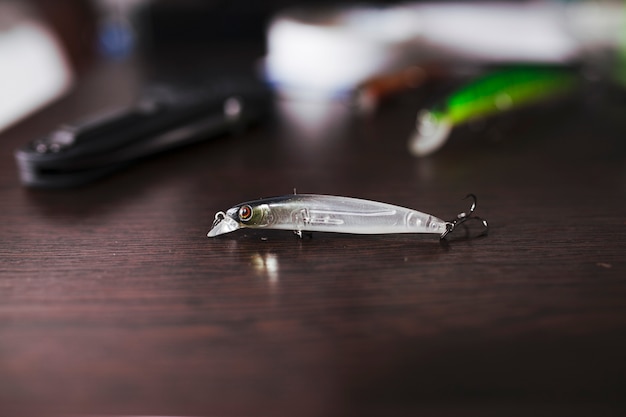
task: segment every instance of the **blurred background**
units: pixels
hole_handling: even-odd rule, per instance
[[[4,128],[61,95],[97,61],[119,61],[141,58],[148,68],[209,75],[225,66],[251,72],[283,94],[295,97],[334,99],[348,97],[367,110],[374,109],[382,96],[442,77],[476,74],[495,65],[530,64],[584,67],[585,78],[621,77],[620,61],[624,48],[624,5],[620,1],[444,2],[377,2],[373,4],[340,2],[297,2],[282,0],[258,3],[253,1],[65,0],[50,2],[39,0],[1,0],[0,8],[0,129]]]

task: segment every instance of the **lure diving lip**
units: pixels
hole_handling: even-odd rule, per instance
[[[422,233],[439,234],[442,239],[460,224],[471,219],[482,221],[486,234],[488,227],[486,220],[472,215],[476,207],[476,198],[473,194],[467,195],[474,200],[468,213],[460,213],[454,220],[446,221],[432,215],[408,208],[380,202],[349,197],[311,194],[295,194],[263,199],[241,203],[232,207],[225,212],[216,213],[212,227],[206,236],[213,237],[232,232],[241,228],[291,230],[302,238],[302,232],[328,232],[362,234]]]
[[[240,225],[233,217],[224,215],[218,217],[217,214],[215,220],[211,229],[206,236],[211,237],[217,236],[219,235],[229,233],[238,229],[242,227]]]

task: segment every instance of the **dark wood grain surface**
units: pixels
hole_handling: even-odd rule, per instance
[[[0,415],[82,415],[335,416],[385,415],[488,416],[619,415],[626,410],[626,124],[604,107],[556,104],[497,134],[467,129],[456,133],[447,148],[420,161],[407,154],[406,143],[422,98],[420,91],[391,99],[372,116],[351,116],[345,106],[279,100],[275,119],[242,135],[226,137],[151,159],[89,186],[67,190],[32,190],[21,187],[13,160],[12,149],[60,124],[108,106],[128,103],[135,95],[143,73],[133,64],[102,65],[82,80],[69,96],[0,135]],[[436,237],[415,235],[362,236],[318,233],[302,241],[288,232],[239,231],[216,239],[205,238],[215,212],[245,200],[291,193],[294,187],[300,192],[354,196],[394,203],[450,219],[468,206],[461,198],[471,191],[479,196],[478,213],[491,221],[489,237],[440,245]],[[306,125],[292,116],[297,112],[310,120]]]

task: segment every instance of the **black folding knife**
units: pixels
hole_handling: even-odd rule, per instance
[[[271,105],[271,96],[268,88],[257,80],[228,78],[186,86],[170,84],[153,86],[132,106],[92,117],[78,123],[63,125],[43,138],[34,140],[17,150],[15,155],[21,180],[24,185],[33,187],[58,188],[81,185],[105,176],[140,159],[163,151],[201,141],[229,132],[237,132],[267,116]]]

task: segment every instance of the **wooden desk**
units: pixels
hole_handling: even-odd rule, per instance
[[[18,182],[12,149],[66,121],[132,98],[142,74],[132,66],[103,66],[80,83],[70,96],[0,135],[0,415],[62,415],[353,416],[382,415],[489,416],[618,415],[626,410],[626,206],[625,123],[578,108],[556,106],[496,143],[481,132],[461,131],[442,152],[420,161],[406,153],[406,144],[421,97],[418,93],[392,100],[370,117],[345,117],[341,106],[329,109],[310,103],[279,103],[276,120],[240,136],[224,138],[154,158],[95,184],[77,189],[49,191],[24,189]],[[205,238],[215,213],[246,199],[291,193],[295,186],[299,192],[355,196],[407,206],[447,218],[467,208],[462,196],[471,191],[479,196],[478,214],[487,218],[493,226],[489,237],[441,246],[436,237],[413,235],[364,236],[323,234],[300,240],[288,232],[238,232],[212,240]],[[306,126],[289,116],[299,111],[310,119]],[[333,121],[322,122],[323,112],[334,114]]]

